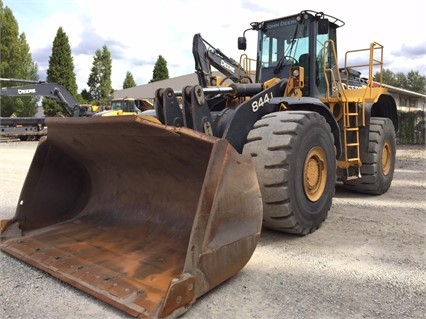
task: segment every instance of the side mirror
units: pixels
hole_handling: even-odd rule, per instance
[[[238,48],[239,50],[243,50],[245,51],[247,47],[247,41],[246,37],[238,37]]]
[[[319,19],[318,22],[318,34],[328,34],[329,30],[329,20],[327,19]]]

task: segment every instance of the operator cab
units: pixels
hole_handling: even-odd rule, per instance
[[[141,110],[137,108],[135,101],[135,99],[131,98],[116,98],[111,101],[111,107],[110,107],[106,110],[93,114],[93,116],[98,117],[110,116],[123,115],[138,115],[143,114]]]
[[[115,111],[120,110],[124,112],[135,113],[140,115],[141,111],[136,105],[135,99],[131,98],[116,98],[118,99],[113,99],[111,102],[111,110]]]
[[[251,28],[245,31],[254,30],[258,31],[258,40],[259,46],[257,52],[256,82],[262,83],[274,77],[283,78],[289,78],[292,66],[300,66],[304,68],[304,86],[302,95],[315,97],[324,96],[326,85],[324,78],[324,68],[331,69],[335,63],[331,49],[324,50],[324,46],[328,44],[330,39],[336,47],[336,29],[344,25],[342,21],[338,19],[319,12],[307,10],[295,15],[262,22],[255,22],[251,23]],[[244,36],[238,39],[238,45],[240,50],[246,50],[246,38]]]

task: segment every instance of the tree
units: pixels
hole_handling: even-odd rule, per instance
[[[401,72],[395,73],[388,69],[383,70],[382,80],[384,84],[390,85],[396,87],[401,88],[422,94],[426,94],[426,77],[419,74],[419,71],[411,71],[406,74]],[[380,79],[379,74],[381,73],[377,72],[374,76],[374,80],[379,81]]]
[[[38,80],[38,66],[32,59],[29,46],[24,33],[19,34],[19,29],[18,24],[9,7],[3,7],[3,1],[0,0],[0,58],[0,77],[5,78],[12,78],[30,80]],[[0,110],[0,115],[6,117],[10,116],[14,113],[18,116],[27,117],[31,117],[35,115],[37,111],[37,104],[38,98],[34,97],[2,97],[0,101],[1,105]],[[22,83],[7,82],[6,86],[22,85]]]
[[[100,51],[100,49],[96,50],[92,65],[92,67],[87,84],[89,88],[89,93],[93,100],[92,101],[99,105],[109,105],[111,101],[113,92],[111,76],[112,74],[112,61],[111,54],[105,44]]]
[[[136,86],[136,83],[132,74],[130,71],[127,71],[125,79],[123,83],[123,89],[131,88]]]
[[[84,102],[89,102],[93,101],[93,97],[92,97],[87,89],[83,89],[80,94],[81,94],[81,96]]]
[[[169,74],[167,66],[167,62],[160,54],[155,64],[153,72],[153,78],[148,82],[150,83],[167,79],[169,79]]]
[[[403,72],[399,72],[395,74],[396,84],[397,87],[403,88],[407,88],[407,77]]]
[[[382,79],[381,79],[383,83],[393,86],[397,86],[397,81],[395,73],[388,69],[384,69],[382,73]],[[380,72],[377,72],[374,76],[374,80],[376,81],[380,81]]]
[[[407,84],[407,89],[418,93],[425,94],[426,94],[426,77],[419,74],[419,71],[415,71],[411,70],[407,75],[407,79],[406,86]]]
[[[76,75],[74,71],[74,63],[68,37],[61,26],[59,28],[53,41],[52,54],[49,58],[49,66],[47,70],[47,82],[57,83],[63,86],[77,99],[77,88]],[[56,100],[49,98],[43,98],[43,103],[42,103],[45,115],[48,116],[65,115],[61,106]]]

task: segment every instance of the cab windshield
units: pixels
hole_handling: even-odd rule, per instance
[[[114,110],[122,110],[126,112],[134,112],[135,108],[135,104],[134,100],[113,100],[111,103],[111,109]]]
[[[299,25],[294,16],[294,18],[280,20],[268,23],[265,24],[265,30],[262,34],[261,45],[261,62],[263,67],[267,67],[276,66],[279,61],[284,58],[284,64],[294,64],[300,55],[309,52],[309,37],[308,30],[310,20],[304,21],[306,22]]]

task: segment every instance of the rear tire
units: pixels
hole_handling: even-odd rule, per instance
[[[389,189],[393,179],[396,157],[396,138],[393,123],[389,118],[382,118],[372,117],[370,121],[368,154],[366,159],[362,164],[360,170],[362,178],[343,182],[346,188],[356,192],[377,195],[385,193]]]
[[[247,136],[248,141],[244,147],[243,152],[252,156],[256,171],[263,199],[263,225],[267,228],[294,234],[305,235],[318,229],[326,218],[330,209],[335,191],[336,173],[336,151],[330,127],[322,116],[316,112],[298,111],[288,111],[268,114],[255,123],[254,127]]]

